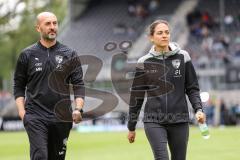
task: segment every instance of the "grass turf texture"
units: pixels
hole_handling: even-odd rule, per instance
[[[123,160],[121,159],[130,160],[152,160],[153,158],[151,150],[146,138],[143,130],[137,130],[137,136],[135,144],[129,144],[126,137],[128,132],[115,132],[93,133],[78,133],[75,131],[71,131],[70,137],[68,143],[68,147],[66,159],[67,160]],[[202,139],[200,133],[199,129],[195,127],[191,127],[190,132],[190,136],[188,146],[188,150],[187,159],[190,160],[239,160],[240,154],[240,149],[239,151],[240,143],[240,128],[238,127],[214,128],[210,128],[210,132],[211,136],[209,140]],[[29,148],[27,136],[25,132],[0,132],[0,160],[29,160]]]

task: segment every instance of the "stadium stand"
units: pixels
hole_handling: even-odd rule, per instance
[[[107,71],[110,67],[111,58],[114,53],[122,52],[119,48],[113,52],[109,52],[104,50],[104,46],[109,42],[113,42],[118,45],[123,41],[130,41],[132,44],[145,30],[145,26],[157,16],[162,15],[169,15],[173,14],[176,8],[182,2],[178,0],[172,0],[170,4],[167,0],[160,0],[158,6],[153,11],[148,8],[150,1],[133,1],[121,0],[117,1],[105,0],[99,1],[93,1],[85,11],[74,21],[70,21],[70,24],[64,29],[59,38],[62,42],[72,47],[78,51],[79,55],[93,55],[101,59],[106,67],[104,66],[99,76],[103,76],[102,79],[110,79],[110,72]],[[136,6],[141,5],[145,6],[146,10],[146,15],[142,17],[138,14],[134,14],[130,13],[129,9],[133,2]]]
[[[207,90],[212,89],[235,89],[239,86],[230,82],[240,82],[238,78],[233,75],[235,74],[231,72],[233,76],[229,76],[229,69],[233,68],[233,72],[238,73],[238,71],[235,66],[239,64],[239,59],[238,55],[239,49],[239,14],[238,9],[240,5],[240,2],[235,0],[221,1],[211,1],[199,0],[197,7],[192,10],[186,17],[188,24],[190,34],[189,38],[188,43],[185,48],[190,54],[192,58],[194,64],[198,71],[199,76],[203,77],[202,84],[202,88]]]
[[[121,0],[117,1],[105,0],[100,1],[91,1],[91,4],[86,8],[84,12],[68,24],[59,37],[60,41],[70,46],[78,51],[79,55],[92,55],[97,57],[102,60],[103,66],[97,78],[97,81],[93,85],[100,83],[97,87],[114,92],[114,88],[112,87],[111,66],[112,57],[117,54],[124,52],[119,46],[123,41],[127,41],[134,45],[134,44],[142,34],[146,34],[145,30],[147,25],[159,17],[169,18],[173,15],[182,2],[181,0],[171,0],[171,4],[166,0],[161,0],[150,3],[152,1]],[[127,107],[126,101],[127,97],[129,97],[128,93],[119,93],[119,96],[126,100],[124,102],[120,97],[119,102],[115,110],[120,111],[126,111]],[[110,42],[113,42],[116,46],[116,50],[107,51],[103,48]],[[96,99],[89,99],[87,98],[89,106],[87,110],[91,110],[93,105],[97,103]],[[119,80],[117,86],[128,87],[128,85],[126,85]],[[137,11],[139,6],[144,11]],[[129,91],[129,87],[122,90]]]

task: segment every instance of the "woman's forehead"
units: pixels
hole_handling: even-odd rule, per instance
[[[157,31],[164,30],[169,30],[169,28],[167,24],[163,23],[159,23],[157,26],[156,24],[155,31],[159,30]]]

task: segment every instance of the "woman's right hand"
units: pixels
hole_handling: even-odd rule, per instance
[[[129,131],[128,136],[129,143],[133,143],[135,140],[136,132],[134,131]]]

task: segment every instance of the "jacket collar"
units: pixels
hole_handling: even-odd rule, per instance
[[[54,45],[48,48],[42,45],[40,41],[38,41],[37,44],[38,47],[44,50],[50,49],[50,50],[54,49],[58,47],[60,43],[57,41],[56,42]]]
[[[170,44],[169,42],[169,47],[170,51],[166,52],[159,52],[155,51],[155,46],[152,46],[149,52],[153,57],[162,58],[162,57],[166,57],[166,58],[170,56],[174,55],[180,51],[180,48],[178,44],[173,42],[171,42]]]

